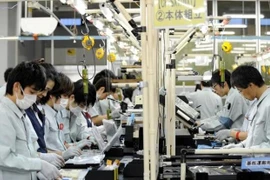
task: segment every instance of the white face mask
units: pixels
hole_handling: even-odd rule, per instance
[[[60,104],[56,104],[55,102],[54,107],[54,109],[58,111],[60,111],[66,108],[68,104],[68,99],[60,98]]]
[[[96,102],[98,102],[100,97],[100,96],[97,92],[96,97]]]
[[[79,116],[84,110],[84,109],[78,106],[74,107],[73,108],[71,104],[69,107],[69,108],[72,113],[77,116]]]
[[[24,96],[23,99],[18,99],[18,96],[16,92],[16,103],[19,108],[23,110],[25,110],[32,106],[36,101],[37,99],[37,95],[33,95],[24,93],[23,89],[21,88],[23,87],[20,87],[21,91],[22,91]]]

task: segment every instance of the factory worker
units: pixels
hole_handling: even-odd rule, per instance
[[[270,106],[270,89],[266,86],[264,81],[261,75],[258,70],[254,67],[246,65],[242,65],[244,66],[240,66],[233,71],[231,80],[232,84],[238,89],[239,93],[247,99],[250,100],[258,99],[255,108],[249,117],[250,127],[248,133],[247,139],[237,145],[233,144],[223,147],[226,148],[266,148],[270,148],[270,110],[269,112]]]
[[[112,92],[111,93],[106,99],[100,100],[98,102],[96,107],[95,105],[95,107],[99,114],[107,114],[107,110],[110,109],[112,111],[122,108],[120,106],[120,102],[123,101],[123,93],[121,89],[119,88],[112,88]]]
[[[75,156],[81,155],[80,147],[72,146],[68,146],[65,141],[64,134],[64,123],[60,117],[58,113],[66,107],[68,103],[68,99],[69,95],[73,92],[74,87],[72,82],[64,73],[59,73],[57,78],[55,84],[54,88],[47,94],[47,96],[41,99],[42,106],[46,115],[45,132],[45,141],[49,152],[53,152],[58,154],[62,156],[66,160]]]
[[[14,68],[7,68],[4,73],[4,79],[5,83],[0,87],[0,98],[4,96],[6,93],[6,88],[8,77],[10,73],[13,69]]]
[[[217,113],[217,115],[211,117],[203,120],[197,121],[198,126],[199,125],[203,125],[200,127],[205,131],[218,131],[222,129],[241,128],[248,106],[247,101],[239,94],[237,90],[231,87],[230,79],[231,75],[231,73],[227,70],[225,70],[225,81],[222,88],[221,77],[220,70],[216,70],[218,71],[213,72],[211,80],[212,84],[212,87],[218,95],[222,97],[227,95],[225,103],[221,111]]]
[[[57,71],[56,70],[51,64],[47,63],[41,63],[40,65],[44,67],[45,68],[46,78],[47,80],[45,89],[42,91],[38,92],[37,97],[37,102],[33,104],[30,108],[26,109],[25,111],[28,117],[31,121],[33,127],[38,137],[38,141],[39,147],[38,152],[47,153],[46,142],[45,144],[44,134],[45,120],[45,116],[43,108],[39,105],[39,102],[41,98],[46,96],[48,92],[52,90],[55,84],[55,79],[57,75]]]
[[[228,138],[232,137],[234,139],[238,141],[242,141],[246,139],[248,134],[248,130],[250,126],[250,122],[249,120],[252,115],[253,117],[253,115],[256,110],[257,99],[253,99],[255,100],[251,101],[246,114],[245,113],[245,118],[242,127],[239,129],[224,129],[217,132],[216,133],[216,138],[221,141]]]
[[[112,92],[112,84],[110,79],[108,78],[102,78],[100,79],[99,79],[95,85],[94,85],[96,89],[96,102],[93,108],[93,109],[97,109],[100,105],[99,106],[99,101],[106,99],[108,95],[110,95]],[[92,116],[92,120],[95,125],[101,125],[103,119],[108,119],[108,118],[107,114],[99,114],[101,115],[97,118],[93,118],[93,116],[90,111],[90,115]],[[116,109],[110,113],[110,116],[114,119],[119,118],[120,116],[120,110]]]
[[[221,97],[216,94],[213,91],[212,93],[211,82],[212,72],[208,71],[203,74],[203,79],[200,84],[201,84],[201,86],[202,90],[201,90],[187,94],[186,97],[187,97],[189,101],[193,102],[191,106],[195,109],[200,112],[200,119],[205,119],[216,115],[217,112],[221,111],[221,110],[223,106]]]
[[[84,142],[86,144],[83,146],[89,146],[89,148],[94,141],[94,139],[87,129],[86,123],[89,124],[91,119],[86,118],[86,110],[89,105],[93,106],[96,100],[96,91],[94,86],[89,82],[88,83],[88,92],[87,96],[85,96],[84,91],[84,83],[82,79],[80,79],[74,83],[74,89],[68,100],[68,104],[65,111],[69,112],[69,117],[64,119],[65,123],[64,129],[65,135],[65,141],[68,143],[73,143],[76,145],[83,145]]]
[[[2,98],[0,105],[0,115],[1,119],[0,124],[0,134],[2,138],[0,138],[0,169],[1,179],[10,180],[30,180],[28,179],[36,180],[38,176],[46,179],[55,179],[62,178],[57,168],[53,165],[39,158],[39,154],[37,152],[38,146],[36,142],[37,138],[30,121],[25,114],[24,110],[30,107],[36,100],[37,93],[44,90],[46,83],[46,77],[44,68],[34,62],[22,62],[14,68],[8,79],[6,92],[6,96]]]
[[[110,106],[111,111],[112,110],[116,109],[114,108],[114,104],[112,102],[108,101],[107,97],[113,98],[109,92],[108,94],[105,92],[104,94],[103,92],[103,88],[98,88],[100,89],[95,89],[97,90],[96,97],[96,102],[94,107],[90,107],[89,109],[89,113],[95,125],[101,125],[103,119],[107,119],[108,118],[107,113],[108,106]],[[105,78],[106,78],[107,83],[106,81],[105,84],[109,84],[111,80],[111,79],[115,79],[117,78],[114,73],[111,70],[105,69],[96,74],[93,81],[93,85],[96,85],[99,80]],[[105,93],[107,94],[107,96],[106,97],[102,97],[104,96]],[[100,82],[104,82],[100,80],[99,85],[100,83]]]

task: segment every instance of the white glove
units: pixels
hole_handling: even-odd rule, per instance
[[[91,140],[85,139],[84,139],[80,141],[76,143],[75,142],[75,146],[81,149],[85,147],[91,147],[92,143],[93,144]]]
[[[112,119],[115,119],[120,118],[121,114],[120,115],[120,111],[121,110],[118,109],[114,110],[111,114]]]
[[[65,160],[60,156],[56,154],[52,153],[40,153],[40,157],[41,159],[46,161],[52,164],[58,168],[59,168],[59,169],[65,165]]]
[[[62,157],[66,160],[67,160],[75,156],[80,156],[82,154],[80,148],[79,148],[75,146],[70,146],[67,150],[62,153]]]
[[[41,171],[38,173],[41,173],[42,175],[39,176],[43,177],[41,176],[43,175],[44,179],[45,178],[49,180],[53,180],[56,179],[61,178],[61,175],[58,169],[53,165],[43,160],[41,160]]]
[[[37,174],[37,178],[40,180],[48,180],[42,173],[38,172]]]
[[[223,147],[222,148],[222,149],[226,149],[239,148],[244,148],[243,144],[241,143],[237,144],[230,144]]]
[[[228,129],[224,129],[222,130],[221,130],[217,132],[216,133],[216,139],[220,140],[221,141],[229,137],[230,137],[230,130]]]

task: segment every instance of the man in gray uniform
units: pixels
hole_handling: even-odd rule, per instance
[[[222,97],[227,95],[227,97],[224,105],[221,111],[217,113],[217,115],[211,117],[200,121],[197,121],[197,124],[204,124],[200,127],[206,131],[218,131],[222,129],[241,128],[248,106],[248,104],[246,100],[238,93],[236,89],[232,88],[230,83],[231,73],[227,70],[225,70],[225,82],[221,83],[221,75],[219,69],[212,74],[211,83],[212,81],[212,86],[215,91],[218,95]]]

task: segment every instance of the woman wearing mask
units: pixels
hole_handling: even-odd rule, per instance
[[[73,93],[69,96],[68,103],[68,107],[67,105],[66,109],[61,111],[62,113],[67,112],[68,116],[64,117],[62,115],[62,119],[65,125],[64,127],[65,137],[65,141],[69,143],[81,144],[84,142],[89,142],[93,143],[94,142],[94,138],[90,135],[88,128],[87,130],[88,124],[92,123],[86,110],[89,106],[93,106],[95,104],[96,98],[96,93],[95,88],[89,81],[88,84],[88,94],[86,97],[83,91],[83,81],[82,79],[77,81],[74,84],[74,89]]]
[[[48,93],[46,97],[42,99],[41,103],[43,104],[43,108],[45,112],[46,116],[45,131],[45,139],[48,151],[54,152],[62,156],[66,160],[73,157],[81,154],[80,147],[70,146],[65,142],[64,137],[64,124],[59,117],[58,111],[59,112],[67,107],[68,103],[68,96],[72,93],[74,88],[73,84],[69,78],[65,75],[63,73],[59,73],[56,83],[52,91]]]

